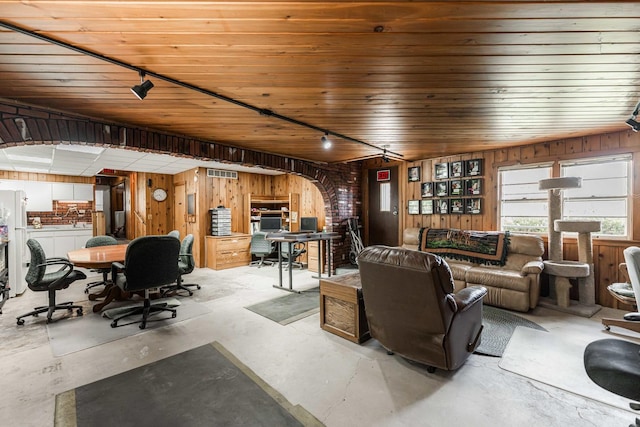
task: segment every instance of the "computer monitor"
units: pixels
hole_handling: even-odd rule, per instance
[[[278,231],[282,228],[281,217],[279,216],[260,216],[260,231],[264,231],[269,232]]]
[[[301,217],[300,222],[300,231],[309,232],[317,232],[318,230],[318,218],[316,217]]]

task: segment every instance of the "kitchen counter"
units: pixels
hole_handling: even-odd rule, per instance
[[[82,226],[78,225],[75,228],[71,225],[44,225],[40,228],[37,229],[32,226],[27,226],[27,231],[31,233],[32,232],[36,233],[41,232],[56,232],[61,231],[68,232],[93,230],[92,224],[86,224]]]
[[[32,238],[38,241],[41,245],[47,257],[66,257],[68,252],[76,249],[83,248],[88,240],[93,236],[93,229],[91,223],[84,226],[74,227],[70,224],[68,225],[56,225],[42,226],[42,228],[36,229],[31,226],[27,227],[26,233],[28,238]]]

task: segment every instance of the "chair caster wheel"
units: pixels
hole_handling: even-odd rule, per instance
[[[394,352],[389,350],[387,350],[387,355],[394,355]]]
[[[176,318],[177,317],[177,313],[172,313],[172,318]]]
[[[604,326],[604,328],[606,331],[610,331],[610,326]]]
[[[110,324],[111,328],[115,328],[117,327],[117,323],[118,322],[114,321]]]
[[[145,329],[146,325],[145,323],[141,323],[139,326],[139,329]]]
[[[434,373],[436,370],[436,368],[432,366],[428,366],[427,368],[427,372],[430,373]]]
[[[71,308],[70,306],[67,310],[69,311],[67,312],[72,312],[73,310],[72,306]]]
[[[196,289],[200,290],[202,288],[200,287],[202,286],[198,285],[197,284]]]
[[[81,309],[77,309],[76,313],[77,313],[78,316],[82,316],[83,314],[83,310]]]
[[[47,324],[49,324],[53,322],[53,320],[51,318],[47,318],[46,321]]]
[[[39,317],[39,315],[40,314],[37,313],[33,314],[33,317]]]
[[[17,321],[17,325],[24,325],[25,321],[24,319],[18,319]]]

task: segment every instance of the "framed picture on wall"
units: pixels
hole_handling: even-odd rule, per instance
[[[482,159],[474,159],[470,160],[467,160],[466,163],[465,172],[465,176],[479,176],[483,174]]]
[[[477,178],[473,179],[465,180],[465,195],[481,195],[482,193],[482,181],[484,181],[480,178]]]
[[[461,161],[457,161],[449,163],[450,169],[449,174],[449,178],[458,178],[463,176],[463,162]]]
[[[436,189],[436,196],[439,197],[444,197],[448,196],[448,182],[444,181],[442,182],[437,182],[435,183]]]
[[[433,197],[434,193],[433,188],[433,182],[423,182],[421,185],[421,197],[425,198],[428,197]]]
[[[437,209],[439,214],[448,214],[449,212],[449,199],[442,199],[437,201]]]
[[[481,214],[482,212],[482,199],[480,198],[468,198],[470,199],[465,199],[467,204],[465,210],[466,214]]]
[[[420,166],[414,166],[408,168],[408,181],[411,182],[416,182],[420,181]]]
[[[421,200],[421,214],[425,215],[429,215],[434,213],[434,209],[433,208],[434,204],[434,200],[430,199],[428,200]]]
[[[463,181],[459,179],[457,180],[451,180],[449,183],[449,195],[452,196],[459,196],[464,195],[464,192]]]
[[[457,199],[450,199],[450,206],[449,206],[451,215],[452,214],[463,214],[465,210],[464,205],[463,199],[459,198],[455,198]]]
[[[446,163],[439,163],[435,165],[435,179],[446,179],[449,177],[448,174],[448,164]]]
[[[408,203],[408,214],[413,215],[421,214],[420,213],[420,200],[409,200]]]

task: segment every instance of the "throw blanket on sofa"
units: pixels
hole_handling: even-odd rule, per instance
[[[481,264],[504,265],[506,259],[509,240],[508,236],[508,232],[495,232],[469,231],[453,229],[445,229],[421,228],[419,238],[419,250],[460,260],[466,260],[472,262]]]

